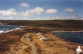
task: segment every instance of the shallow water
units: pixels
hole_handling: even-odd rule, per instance
[[[69,40],[70,41],[79,43],[83,44],[83,32],[55,32],[53,33],[59,37],[66,39],[64,40]]]

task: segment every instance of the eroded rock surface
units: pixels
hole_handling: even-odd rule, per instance
[[[27,32],[23,31],[13,31],[15,32],[11,32],[6,34],[0,34],[0,41],[1,39],[0,44],[0,54],[75,54],[75,50],[78,45],[81,45],[76,43],[66,41],[66,40],[60,38],[55,35],[54,35],[50,32],[44,32],[46,33],[42,32],[29,32],[25,31]],[[83,48],[83,46],[80,47]]]

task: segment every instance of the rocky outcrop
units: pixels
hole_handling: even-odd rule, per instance
[[[2,34],[0,34],[0,54],[75,54],[75,50],[78,45],[80,45],[80,44],[72,42],[69,42],[56,36],[57,35],[53,35],[50,31],[46,31],[42,30],[40,32],[40,28],[39,31],[37,28],[37,32],[35,29],[31,29],[30,27],[30,31],[26,26],[26,29],[23,28],[22,30],[17,30],[10,32]],[[83,46],[80,47],[83,48]]]

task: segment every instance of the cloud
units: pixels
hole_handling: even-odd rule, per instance
[[[11,16],[12,14],[12,16],[16,15],[16,10],[12,8],[11,9],[5,10],[0,10],[0,16]]]
[[[48,9],[47,8],[46,13],[50,14],[54,14],[58,12],[58,10],[56,9]]]
[[[22,11],[19,12],[15,10],[17,9],[11,8],[7,10],[0,10],[0,16],[32,16],[32,14],[28,11],[30,10]]]
[[[75,9],[71,8],[66,8],[65,10],[67,13],[70,19],[71,18],[76,18],[77,19],[78,18],[79,20],[80,17],[76,11]]]
[[[25,2],[23,2],[19,4],[21,7],[29,7],[29,4]]]
[[[35,8],[28,10],[28,9],[24,11],[19,11],[21,12],[17,11],[15,10],[17,9],[12,8],[5,10],[0,10],[0,16],[13,16],[11,17],[16,16],[28,16],[41,15],[45,13],[52,14],[57,13],[59,11],[55,9],[49,9],[45,10],[44,8],[39,7],[35,7]]]
[[[71,12],[71,13],[76,11],[72,8],[66,8],[65,11],[67,12]]]
[[[32,14],[40,14],[44,13],[45,9],[44,11],[44,8],[37,7],[33,9],[29,12]]]
[[[44,8],[36,7],[30,10],[27,10],[19,12],[17,12],[17,16],[28,16],[39,15],[45,12]]]
[[[31,15],[30,10],[26,10],[25,12],[23,11],[18,13],[17,16],[32,16],[32,13]]]

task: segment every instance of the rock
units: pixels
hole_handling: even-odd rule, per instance
[[[13,31],[6,34],[0,34],[0,39],[2,39],[3,37],[4,41],[0,41],[0,44],[2,45],[6,44],[4,45],[8,45],[4,48],[1,49],[3,49],[4,51],[3,54],[75,54],[75,50],[78,45],[80,45],[80,44],[72,42],[69,42],[56,36],[57,35],[53,35],[51,32],[47,32],[43,33],[45,32],[40,32],[38,33],[34,31],[35,32],[30,32],[23,30],[16,30],[18,31]],[[44,37],[48,39],[49,40],[40,40],[41,37]],[[10,40],[16,40],[16,41],[12,43],[7,43],[11,41]],[[6,48],[7,46],[8,50],[5,50],[4,49]],[[81,46],[82,48],[83,50],[83,46]],[[1,50],[0,52],[1,54]],[[1,47],[3,46],[0,46]]]

